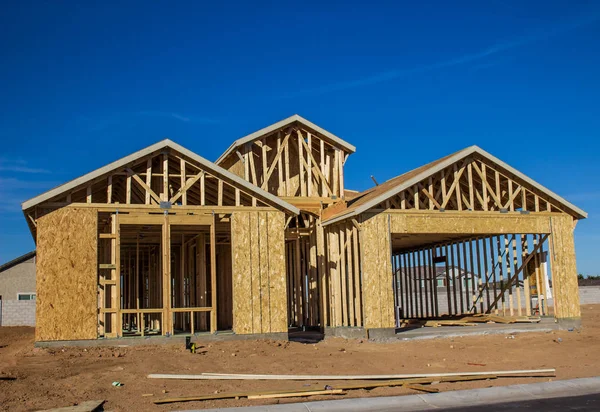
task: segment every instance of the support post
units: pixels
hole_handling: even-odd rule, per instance
[[[574,239],[573,234],[575,222],[571,216],[566,215],[558,217],[551,217],[551,228],[552,232],[549,252],[551,263],[555,320],[561,329],[581,328],[581,317],[575,253]]]
[[[216,216],[213,212],[213,220],[210,227],[210,259],[211,281],[211,316],[210,325],[211,333],[215,333],[217,329],[217,306],[216,263]]]

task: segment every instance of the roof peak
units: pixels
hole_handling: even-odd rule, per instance
[[[215,162],[217,164],[221,163],[226,158],[238,147],[246,143],[252,142],[263,136],[270,134],[295,122],[301,123],[308,128],[321,135],[326,139],[340,146],[350,153],[354,153],[356,151],[356,147],[328,131],[315,124],[298,114],[294,114],[286,118],[256,131],[234,141],[226,150]]]

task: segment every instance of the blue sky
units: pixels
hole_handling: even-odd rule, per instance
[[[222,2],[117,2],[19,1],[5,2],[0,17],[0,141],[0,264],[34,248],[19,203],[52,187],[167,137],[214,161],[234,140],[296,112],[357,146],[346,166],[346,186],[362,191],[372,185],[370,174],[381,181],[475,143],[587,211],[590,217],[577,225],[576,245],[580,273],[600,275],[597,258],[600,241],[598,168],[600,123],[600,3],[591,1],[489,1],[351,2]]]

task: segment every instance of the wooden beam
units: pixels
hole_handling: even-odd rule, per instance
[[[148,158],[147,160],[146,169],[146,180],[145,184],[147,188],[151,188],[152,186],[152,158]],[[145,204],[151,204],[151,194],[149,190],[145,188]],[[157,197],[155,193],[156,198],[158,199],[158,195]]]
[[[113,179],[112,175],[110,175],[108,176],[107,195],[107,203],[112,203],[113,185]],[[67,200],[68,203],[72,202],[71,201],[71,196],[69,193]]]
[[[465,169],[464,165],[464,161],[462,166],[461,166],[460,170],[456,170],[456,165],[454,165],[455,169],[454,174],[454,180],[447,193],[447,196],[443,203],[442,202],[441,208],[445,208],[449,201],[452,194],[455,190],[458,191],[459,189],[459,181]],[[459,211],[463,208],[459,207]],[[460,199],[460,195],[458,198]]]
[[[278,185],[277,195],[280,196],[285,196],[286,194],[284,190],[283,175],[283,169],[282,165],[283,165],[281,152],[279,156],[277,163],[278,176],[278,180],[279,186]],[[281,131],[278,131],[277,143],[277,147],[278,153],[281,149],[282,144],[281,137]]]
[[[301,130],[297,130],[298,151],[299,161],[299,172],[300,194],[302,196],[307,196],[306,188],[306,184],[304,176],[304,165],[306,161],[303,154],[304,139],[300,131]]]
[[[291,133],[288,133],[279,147],[275,157],[272,162],[266,173],[266,177],[261,186],[262,190],[268,190],[268,182],[276,166],[278,166],[281,162],[281,158],[283,151],[285,147],[288,143]]]
[[[314,169],[322,183],[323,183],[324,188],[327,189],[328,193],[332,193],[332,192],[327,181],[322,173],[319,169],[319,168],[315,167]],[[311,150],[310,152],[309,147],[303,139],[302,141],[307,151],[309,160],[311,160],[314,165],[318,164],[313,156]],[[326,197],[326,194],[322,195]],[[307,162],[305,164],[308,166]]]
[[[325,178],[324,179],[325,171],[325,151],[324,140],[320,138],[320,160],[321,190],[321,194],[323,197],[327,196],[327,182]]]
[[[184,159],[180,159],[180,190],[185,186],[186,182],[186,163]],[[182,201],[182,205],[187,205],[187,190],[183,191],[181,197]]]
[[[150,196],[153,199],[158,203],[160,203],[160,197],[141,179],[132,169],[128,168],[126,170],[128,174],[128,176],[131,176],[138,184],[144,188],[146,192],[146,196]]]
[[[210,323],[211,333],[215,333],[217,329],[217,275],[216,266],[217,262],[216,257],[216,216],[217,215],[213,214],[213,221],[210,227],[210,263],[211,285],[211,319]]]
[[[169,198],[169,166],[168,153],[163,153],[163,192],[161,198],[162,200],[167,201]]]
[[[204,177],[206,171],[202,171],[191,178],[187,179],[184,185],[172,196],[170,200],[169,200],[171,204],[174,204],[179,198],[183,196],[187,196],[187,191],[200,179]],[[204,193],[204,188],[201,184],[201,192]],[[187,205],[187,200],[184,204],[182,205]],[[183,203],[183,198],[182,201]]]

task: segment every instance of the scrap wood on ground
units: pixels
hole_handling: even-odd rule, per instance
[[[474,315],[456,316],[443,316],[438,318],[426,319],[406,319],[401,322],[401,327],[429,327],[452,326],[476,326],[481,323],[497,323],[502,324],[525,323],[538,323],[541,321],[541,317],[531,316],[502,316],[491,314],[472,314]]]
[[[344,391],[364,389],[369,390],[380,387],[402,386],[414,390],[430,393],[438,393],[439,389],[429,386],[424,386],[444,382],[458,382],[495,379],[502,377],[527,377],[554,376],[555,369],[542,369],[538,370],[524,370],[485,372],[448,373],[446,374],[378,375],[330,376],[323,379],[347,380],[358,379],[371,381],[360,383],[327,385],[321,389],[313,386],[308,388],[284,390],[255,392],[240,392],[161,399],[153,402],[156,404],[224,399],[263,399],[301,397],[324,395],[345,395]],[[304,380],[322,380],[323,376],[291,375],[249,375],[237,374],[175,375],[163,375],[155,374],[147,377],[152,378],[162,378],[166,377],[178,379],[187,379],[186,376],[203,376],[209,379],[226,379],[255,380],[266,376],[277,379]],[[404,378],[391,380],[381,380],[386,376],[404,376]]]
[[[228,380],[232,379],[239,380],[373,380],[396,379],[430,378],[433,377],[455,377],[466,376],[489,375],[514,375],[545,374],[553,374],[557,371],[554,369],[534,369],[530,370],[516,370],[502,371],[480,372],[462,372],[440,373],[412,374],[363,375],[287,375],[265,374],[216,373],[188,374],[149,374],[147,378],[154,379],[169,379],[192,380]]]

